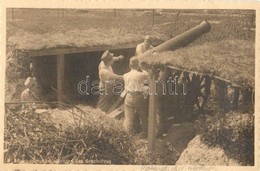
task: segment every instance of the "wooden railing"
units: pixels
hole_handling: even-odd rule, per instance
[[[166,124],[162,123],[156,123],[156,118],[165,117],[166,114],[160,111],[163,107],[171,107],[173,104],[170,106],[162,106],[164,95],[160,94],[156,97],[154,94],[156,90],[155,85],[156,80],[163,80],[166,82],[169,77],[175,78],[176,77],[175,81],[183,83],[186,87],[187,92],[184,96],[179,94],[172,97],[172,103],[177,103],[175,105],[179,111],[176,112],[181,113],[182,116],[187,115],[194,115],[194,111],[196,110],[197,116],[191,116],[195,119],[199,116],[206,118],[204,108],[207,102],[212,91],[215,91],[215,98],[219,107],[223,114],[227,113],[231,110],[236,110],[242,105],[254,105],[254,89],[249,87],[245,87],[232,83],[231,81],[207,74],[195,72],[177,68],[172,66],[168,66],[164,68],[155,68],[150,70],[151,90],[150,101],[149,105],[148,136],[148,151],[153,152],[155,144],[155,139],[158,134],[160,134],[160,127]],[[168,93],[166,96],[170,96]],[[157,129],[157,135],[155,134]],[[163,74],[163,78],[161,77]]]

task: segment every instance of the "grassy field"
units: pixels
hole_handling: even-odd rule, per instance
[[[24,49],[28,50],[35,49],[44,49],[67,46],[70,47],[84,47],[96,45],[105,45],[110,44],[115,45],[125,43],[137,43],[142,41],[144,35],[151,34],[154,39],[164,41],[181,33],[199,24],[204,20],[208,20],[212,26],[213,33],[202,39],[202,42],[209,41],[217,41],[223,39],[231,39],[239,37],[240,39],[250,40],[254,39],[255,20],[254,11],[244,11],[239,14],[235,11],[201,10],[193,10],[189,11],[175,10],[155,11],[154,20],[152,10],[116,10],[112,9],[108,10],[62,10],[54,9],[50,10],[46,9],[13,9],[13,14],[10,8],[7,14],[7,41],[8,45],[12,45],[19,49]]]
[[[218,42],[209,42],[202,45],[194,46],[190,46],[173,51],[164,52],[153,56],[147,56],[149,57],[143,60],[150,65],[164,66],[167,65],[173,66],[177,68],[200,73],[208,74],[213,76],[217,76],[224,79],[229,80],[233,83],[241,86],[250,87],[254,87],[254,79],[255,65],[254,67],[255,59],[254,44],[250,41],[234,39],[232,40],[222,40]]]

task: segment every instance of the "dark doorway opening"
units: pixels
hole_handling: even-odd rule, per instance
[[[104,51],[96,51],[92,52],[78,53],[69,54],[65,54],[65,82],[63,86],[64,88],[64,96],[72,102],[77,103],[85,103],[92,106],[96,106],[97,101],[99,96],[91,94],[90,90],[93,85],[97,86],[98,81],[99,83],[98,68],[101,57]],[[41,86],[44,93],[46,94],[50,93],[54,93],[52,87],[57,88],[57,60],[55,56],[43,56],[33,58],[33,62],[36,69],[36,73],[35,75],[38,82]],[[127,48],[125,49],[116,49],[110,51],[116,56],[123,55],[125,58],[121,61],[116,62],[113,66],[114,73],[121,75],[129,71],[129,60],[135,53],[135,48]],[[79,83],[84,82],[85,80],[86,84],[81,86],[82,90],[86,92],[86,95],[79,92],[78,88]]]

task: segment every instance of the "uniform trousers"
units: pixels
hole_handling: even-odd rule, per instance
[[[124,127],[125,131],[130,134],[138,133],[140,126],[141,126],[142,131],[145,133],[147,133],[148,129],[148,105],[147,101],[144,97],[142,93],[138,92],[134,92],[136,93],[127,93],[126,97],[125,98],[125,111],[124,109],[125,114]]]

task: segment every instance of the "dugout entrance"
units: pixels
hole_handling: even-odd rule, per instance
[[[113,66],[113,69],[116,74],[123,74],[129,71],[129,65],[128,67],[129,60],[135,53],[135,49],[136,45],[130,45],[123,47],[123,46],[111,48],[112,47],[90,48],[86,48],[70,49],[72,48],[47,50],[30,51],[29,56],[31,57],[34,68],[35,77],[45,93],[49,93],[56,90],[57,100],[64,103],[64,97],[69,99],[72,101],[78,101],[85,102],[90,101],[88,102],[94,105],[97,102],[98,96],[91,95],[90,91],[91,83],[99,81],[98,74],[98,66],[100,62],[100,59],[104,51],[108,49],[116,56],[123,55],[124,59],[121,61],[116,62]],[[79,82],[88,82],[80,88],[87,94],[83,94],[79,92],[78,88]]]

